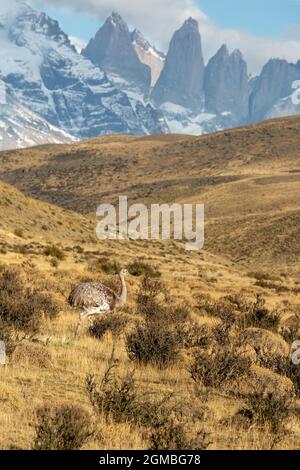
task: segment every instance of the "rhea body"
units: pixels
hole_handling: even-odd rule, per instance
[[[122,269],[119,274],[121,285],[121,292],[118,294],[101,282],[87,282],[78,284],[71,292],[68,300],[70,305],[81,310],[80,315],[79,322],[76,333],[77,334],[81,324],[84,319],[87,318],[91,321],[94,316],[105,313],[112,312],[125,306],[127,301],[127,288],[125,279],[128,274],[127,269]]]

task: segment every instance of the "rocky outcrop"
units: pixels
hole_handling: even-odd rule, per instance
[[[255,82],[250,98],[250,118],[251,122],[257,122],[271,116],[271,110],[282,99],[291,96],[294,90],[292,85],[296,80],[300,80],[300,63],[296,64],[289,63],[285,60],[275,59],[271,59],[263,68],[261,74]]]
[[[176,31],[171,41],[163,70],[153,90],[151,98],[153,102],[157,107],[165,103],[172,103],[190,109],[198,110],[202,107],[203,97],[204,62],[203,60],[201,40],[198,24],[196,20],[189,18],[178,31]]]
[[[165,55],[159,51],[147,41],[143,35],[139,30],[135,29],[131,34],[132,43],[139,58],[141,62],[150,67],[151,71],[151,86],[155,85],[159,77],[164,66],[165,60]]]
[[[32,112],[32,138],[28,137],[28,145],[32,145],[37,136],[38,129],[59,137],[59,129],[63,138],[70,139],[65,133],[79,139],[84,139],[100,135],[115,134],[133,134],[140,135],[165,132],[165,124],[154,110],[138,100],[132,103],[128,95],[114,85],[100,67],[95,65],[87,58],[77,53],[66,34],[62,31],[57,21],[23,3],[11,1],[14,7],[6,10],[0,4],[0,18],[2,47],[0,51],[0,78],[6,90],[10,90],[14,105],[14,109],[17,114],[16,106],[27,110],[22,121],[18,116],[18,123],[9,120],[6,113],[5,125],[11,123],[10,132],[12,136],[20,135],[20,126],[24,125],[23,135],[30,136],[30,112]],[[39,122],[36,117],[42,118]]]
[[[116,13],[112,14],[98,31],[93,39],[91,39],[87,46],[82,52],[84,56],[89,58],[93,63],[101,67],[107,72],[111,74],[116,74],[124,79],[137,85],[146,91],[150,87],[151,81],[151,71],[149,66],[142,63],[139,58],[133,45],[130,33],[127,25],[120,15]]]
[[[227,47],[223,45],[216,54],[210,60],[205,71],[204,87],[205,93],[205,108],[208,113],[230,115],[232,116],[234,122],[242,124],[246,122],[248,118],[248,107],[249,87],[248,80],[247,65],[240,51],[236,50],[229,54]]]

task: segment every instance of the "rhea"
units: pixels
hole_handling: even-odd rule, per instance
[[[76,331],[76,336],[84,319],[87,318],[91,321],[93,317],[97,315],[115,311],[117,309],[124,307],[127,301],[127,288],[125,280],[126,276],[129,274],[127,269],[122,269],[119,273],[121,284],[121,292],[118,294],[101,282],[87,282],[78,284],[70,293],[68,301],[71,307],[81,309],[78,325]]]

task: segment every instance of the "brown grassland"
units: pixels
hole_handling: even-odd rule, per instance
[[[70,145],[52,145],[0,153],[0,328],[7,333],[9,348],[7,366],[0,366],[0,449],[64,448],[103,449],[300,449],[300,369],[291,364],[291,344],[300,338],[300,118],[293,117],[201,137],[179,136],[156,136],[141,138],[122,136],[105,137]],[[197,202],[205,204],[205,250],[188,253],[181,242],[98,241],[95,234],[95,209],[102,202],[116,203],[119,195],[127,195],[130,203]],[[116,287],[118,267],[127,267],[134,275],[128,277],[129,303],[124,309],[91,331],[87,321],[75,338],[78,313],[68,306],[67,299],[72,286],[82,279],[100,279]],[[61,442],[53,437],[58,426],[71,429],[75,436],[71,444],[62,432]],[[88,422],[91,431],[84,437],[73,423]],[[33,321],[21,324],[22,314],[31,311]]]

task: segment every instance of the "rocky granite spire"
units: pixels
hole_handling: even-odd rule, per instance
[[[127,25],[119,14],[114,13],[107,19],[102,27],[98,31],[93,39],[92,38],[87,46],[81,53],[89,58],[93,63],[100,66],[108,73],[116,74],[128,81],[136,84],[145,90],[150,87],[151,79],[151,69],[140,61],[132,43],[131,36]]]
[[[210,60],[205,71],[204,87],[205,93],[205,107],[207,112],[216,114],[231,113],[235,120],[239,123],[245,122],[248,118],[248,95],[249,89],[247,69],[247,65],[240,51],[236,50],[229,54],[227,46],[223,45],[218,51]]]
[[[203,91],[204,64],[202,52],[201,38],[197,21],[189,17],[178,31],[176,31],[171,41],[163,70],[152,93],[152,101],[159,106],[164,103],[169,102],[191,109],[200,109],[202,103]]]
[[[292,94],[293,90],[292,86],[294,81],[300,80],[300,67],[294,64],[289,63],[285,60],[277,59],[271,59],[263,68],[261,73],[255,83],[250,99],[250,116],[251,122],[257,122],[265,118],[270,110],[279,100]]]

